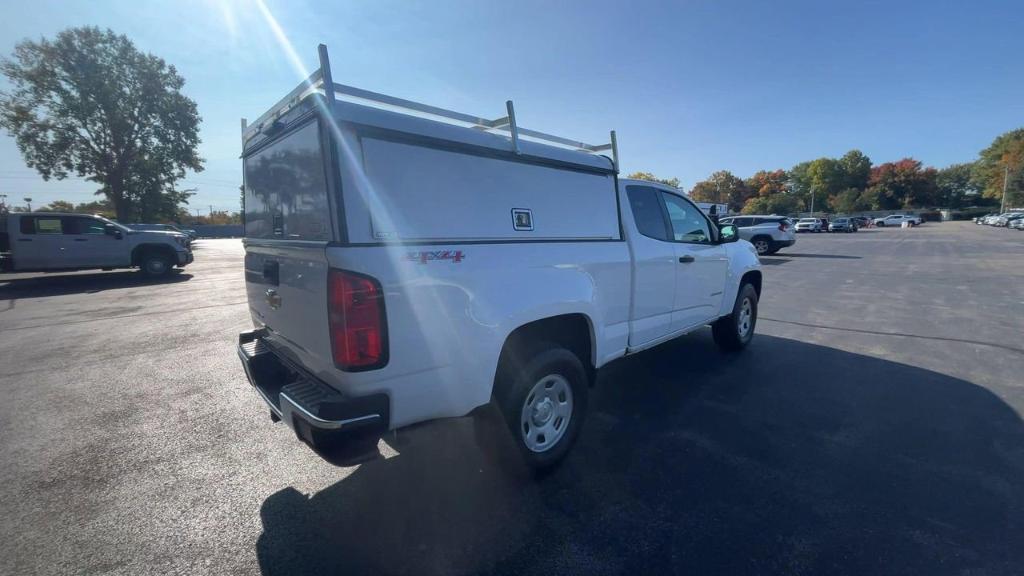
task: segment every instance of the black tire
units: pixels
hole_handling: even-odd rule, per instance
[[[884,227],[887,225],[883,222],[878,222],[874,225],[877,227]]]
[[[723,350],[733,352],[741,350],[746,347],[753,338],[757,317],[757,305],[758,299],[756,290],[752,284],[744,283],[739,289],[732,313],[727,316],[721,318],[712,324],[712,332],[715,343]],[[749,324],[741,331],[740,324],[744,316],[743,311],[745,302],[749,302],[750,310]]]
[[[751,242],[759,255],[766,255],[771,253],[771,238],[766,236],[757,236],[751,239]]]
[[[517,351],[514,346],[504,352],[495,385],[494,397],[516,445],[526,464],[536,472],[541,473],[551,470],[564,458],[576,440],[585,417],[589,384],[587,372],[579,358],[572,352],[557,344],[549,342],[536,342]],[[558,436],[553,440],[545,436],[547,429]],[[566,388],[570,393],[559,396]],[[526,413],[532,403],[534,410]],[[559,414],[560,408],[569,412]]]
[[[169,274],[173,268],[173,264],[166,254],[155,251],[144,253],[140,261],[140,270],[147,278],[157,278],[165,276]]]

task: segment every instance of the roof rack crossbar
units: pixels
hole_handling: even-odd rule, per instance
[[[618,170],[619,164],[615,131],[611,131],[609,143],[597,145],[591,144],[521,127],[516,124],[514,109],[511,101],[506,101],[507,115],[496,119],[488,119],[346,85],[335,83],[331,80],[330,68],[326,46],[322,44],[318,47],[321,67],[255,121],[242,128],[243,143],[262,130],[267,124],[271,124],[298,103],[309,93],[324,89],[325,84],[330,85],[332,90],[323,90],[330,102],[339,94],[393,107],[422,113],[468,124],[477,129],[506,131],[510,134],[514,151],[519,152],[519,140],[520,136],[568,147],[591,153],[611,151],[614,170]]]
[[[242,136],[243,142],[246,141],[257,133],[267,124],[271,123],[293,107],[309,92],[315,91],[323,85],[322,77],[322,70],[318,69],[276,103],[266,112],[254,121],[248,124],[248,128],[244,130]]]

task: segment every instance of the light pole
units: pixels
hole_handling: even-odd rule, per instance
[[[1008,186],[1009,174],[1009,164],[1007,163],[1004,167],[1004,180],[1002,192],[1001,206],[1000,213],[1002,214],[1006,212],[1006,195]]]
[[[26,202],[27,206],[27,211],[30,212],[32,211],[31,206],[32,197],[31,199],[30,197],[26,197],[22,199]]]
[[[811,195],[810,212],[810,216],[813,217],[814,213],[814,190],[812,186],[811,191]]]

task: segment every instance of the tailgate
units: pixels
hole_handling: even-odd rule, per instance
[[[255,323],[267,329],[267,337],[276,349],[314,372],[332,366],[327,308],[327,263],[324,243],[310,243],[306,246],[265,244],[246,241],[245,269],[246,289],[251,314]]]

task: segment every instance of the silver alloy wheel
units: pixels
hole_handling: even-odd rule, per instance
[[[745,298],[741,304],[740,312],[737,321],[737,331],[740,338],[745,340],[752,328],[753,322],[753,307],[750,298]]]
[[[754,242],[754,246],[758,254],[763,254],[767,253],[769,249],[769,245],[767,241],[763,239],[759,239]]]
[[[572,389],[567,379],[560,374],[550,374],[538,380],[528,393],[522,407],[520,430],[525,444],[530,451],[540,453],[549,450],[562,438],[568,429],[573,410],[573,400]]]
[[[158,275],[164,273],[167,268],[167,264],[165,260],[161,258],[151,258],[146,260],[145,266],[147,272],[154,275]]]

